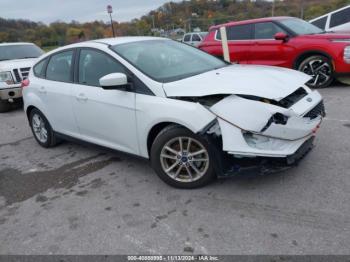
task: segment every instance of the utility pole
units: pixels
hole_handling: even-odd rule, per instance
[[[154,15],[150,16],[152,17],[152,24],[154,30],[155,28],[155,19]]]
[[[273,0],[272,3],[272,17],[276,16],[275,15],[275,0]]]
[[[303,19],[304,19],[304,0],[299,0],[301,1],[300,4],[300,18]]]
[[[110,17],[112,32],[114,38],[115,36],[115,34],[113,21],[112,17],[113,9],[111,5],[108,5],[107,7],[107,11]]]

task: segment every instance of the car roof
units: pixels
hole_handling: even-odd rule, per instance
[[[91,44],[95,45],[96,44],[108,46],[122,45],[123,44],[138,42],[143,41],[153,41],[157,40],[168,41],[172,41],[171,39],[158,37],[133,36],[129,36],[127,37],[121,37],[109,38],[92,40],[75,43],[71,44],[52,50],[48,52],[43,56],[41,57],[45,58],[55,53],[69,49],[74,48],[87,47],[91,46]]]
[[[158,37],[154,37],[136,36],[129,36],[127,37],[122,37],[108,38],[95,40],[87,41],[87,43],[100,43],[108,45],[117,45],[129,43],[142,41],[157,40],[169,40],[169,39]]]
[[[18,42],[14,43],[0,43],[0,46],[7,46],[22,45],[34,45],[33,43],[23,42]]]
[[[262,22],[266,22],[277,21],[286,19],[291,18],[295,18],[293,17],[284,16],[280,16],[278,17],[271,17],[254,19],[239,21],[234,21],[223,24],[212,26],[210,29],[210,31],[214,29],[217,29],[223,26],[227,26],[242,25],[256,23]]]

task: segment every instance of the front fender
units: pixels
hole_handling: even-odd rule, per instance
[[[138,128],[138,134],[140,154],[144,157],[148,158],[149,156],[147,146],[147,140],[149,132],[155,125],[166,122],[178,124],[187,128],[194,133],[198,133],[206,126],[216,118],[216,116],[203,106],[198,103],[189,102],[173,99],[151,96],[137,94],[136,99],[136,116]]]

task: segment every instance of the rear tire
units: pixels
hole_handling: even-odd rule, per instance
[[[53,131],[51,126],[47,119],[43,114],[42,112],[37,109],[33,109],[30,113],[29,118],[30,126],[35,139],[39,144],[41,146],[45,148],[48,148],[53,147],[57,144],[57,140],[54,132]]]
[[[1,100],[0,98],[0,113],[4,113],[10,111],[11,107],[11,105],[8,101],[4,100]]]
[[[297,69],[300,71],[305,73],[313,77],[313,79],[308,82],[307,85],[311,88],[323,88],[327,87],[333,82],[334,78],[333,66],[331,60],[328,58],[324,56],[320,55],[315,55],[317,56],[312,56],[307,58],[301,62]]]
[[[153,168],[157,174],[164,182],[173,187],[185,189],[192,189],[202,187],[210,183],[215,178],[214,163],[214,158],[207,141],[200,136],[183,127],[175,125],[171,125],[162,130],[154,140],[151,150],[151,163]]]

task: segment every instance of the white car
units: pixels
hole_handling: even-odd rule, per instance
[[[298,161],[311,149],[314,137],[324,115],[324,109],[321,95],[305,86],[311,77],[293,70],[262,66],[232,65],[190,46],[169,39],[145,37],[120,38],[97,40],[67,46],[46,54],[34,67],[24,88],[24,107],[35,138],[42,147],[53,147],[60,138],[77,139],[150,159],[152,166],[162,180],[173,186],[183,188],[193,188],[205,185],[215,177],[223,177],[246,172],[267,172],[286,167]]]
[[[350,5],[344,7],[327,14],[324,15],[311,20],[310,21],[312,24],[328,32],[330,31],[339,32],[350,32]]]
[[[38,57],[44,53],[40,48],[33,44],[29,43],[2,43],[0,46],[0,113],[8,111],[11,107],[11,104],[22,99],[21,86],[21,81],[26,79],[32,66],[35,62]]]
[[[194,32],[192,33],[187,33],[183,36],[182,41],[182,42],[193,46],[198,47],[199,45],[205,38],[208,34],[208,32]]]

